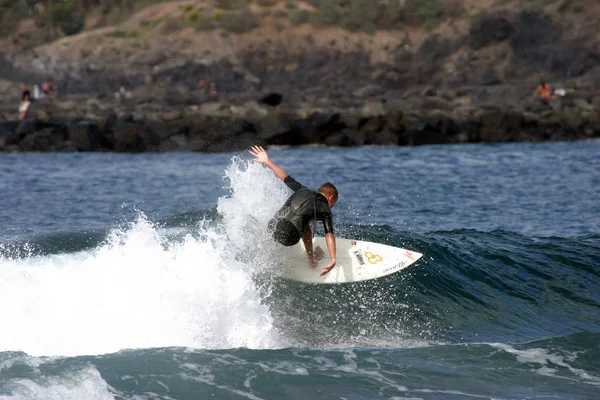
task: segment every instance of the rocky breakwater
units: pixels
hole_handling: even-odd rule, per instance
[[[600,96],[576,93],[546,104],[531,97],[519,98],[517,88],[503,87],[466,89],[449,92],[426,88],[402,94],[384,91],[381,87],[371,86],[352,93],[305,94],[289,100],[277,93],[266,94],[256,99],[245,99],[240,94],[234,98],[190,104],[184,101],[170,104],[141,99],[133,101],[85,99],[55,100],[34,103],[26,120],[0,122],[0,150],[7,152],[38,151],[95,151],[140,152],[197,151],[206,152],[240,151],[253,144],[274,145],[296,145],[319,144],[333,146],[387,145],[412,145],[491,142],[529,142],[582,139],[600,137]]]

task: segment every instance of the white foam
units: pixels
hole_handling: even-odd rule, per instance
[[[102,378],[99,372],[94,367],[86,367],[78,371],[63,375],[59,377],[55,376],[52,377],[40,376],[30,379],[17,379],[9,380],[4,387],[4,391],[9,392],[9,396],[0,396],[0,400],[77,400],[81,399],[110,400],[114,399],[111,388]]]
[[[552,366],[558,366],[570,371],[573,375],[587,383],[595,385],[600,385],[600,377],[592,375],[581,369],[572,367],[568,362],[570,358],[574,358],[572,354],[564,355],[553,353],[548,350],[539,348],[521,349],[517,349],[510,345],[497,343],[491,345],[497,348],[501,349],[515,356],[518,362],[526,364],[538,364],[539,366],[536,370],[537,375],[550,376],[558,378],[569,379],[568,377],[557,375],[559,371],[557,368],[552,368]]]
[[[223,220],[231,245],[239,249],[243,249],[259,247],[265,251],[276,249],[271,240],[268,239],[267,226],[268,222],[290,194],[289,189],[267,168],[259,164],[249,162],[234,156],[232,163],[225,171],[225,178],[230,182],[231,196],[219,198],[217,211],[223,216]]]
[[[273,185],[273,177],[261,166],[235,159],[225,173],[231,184],[231,195],[219,200],[219,212],[223,215],[224,229],[209,228],[205,223],[198,228],[200,235],[189,235],[182,241],[170,242],[143,214],[130,226],[112,231],[104,244],[91,251],[70,254],[9,259],[0,259],[0,320],[5,328],[0,331],[0,351],[23,351],[31,355],[75,355],[112,353],[125,348],[147,348],[173,346],[200,348],[278,348],[286,345],[276,334],[270,312],[253,280],[254,266],[236,260],[236,248],[256,245],[258,239],[253,233],[262,233],[278,202],[268,201],[275,195],[285,198],[285,186]]]

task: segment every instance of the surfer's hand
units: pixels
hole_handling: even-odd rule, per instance
[[[269,157],[265,149],[261,146],[252,146],[251,150],[248,150],[250,154],[255,157],[252,161],[264,164],[270,161]]]
[[[315,268],[318,264],[317,260],[313,258],[309,258],[308,263],[310,268]]]
[[[320,276],[323,276],[330,272],[336,264],[336,261],[331,261],[329,264],[321,268]]]

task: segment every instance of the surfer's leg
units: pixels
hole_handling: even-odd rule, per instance
[[[275,225],[273,232],[273,237],[275,241],[285,246],[292,246],[296,244],[300,241],[301,236],[298,231],[295,227],[290,221],[283,219],[278,219]]]

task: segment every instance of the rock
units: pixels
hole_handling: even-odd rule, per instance
[[[380,86],[376,85],[368,85],[356,90],[352,93],[354,97],[361,98],[366,98],[380,95],[383,93],[383,89]]]
[[[453,104],[446,100],[441,97],[433,96],[428,96],[422,100],[421,107],[425,110],[450,110],[453,108]]]
[[[574,107],[575,107],[581,111],[588,112],[594,112],[596,109],[593,104],[586,99],[582,98],[574,98],[572,101]]]
[[[2,125],[0,125],[0,136],[4,136],[13,134],[13,132],[6,127]]]
[[[260,103],[272,106],[273,107],[275,107],[282,103],[283,98],[283,95],[279,93],[270,93],[260,99]]]
[[[28,117],[19,123],[15,131],[15,134],[21,137],[23,137],[26,135],[42,129],[44,128],[46,124],[36,118],[32,117]]]
[[[241,106],[237,106],[233,105],[230,108],[232,115],[251,120],[259,120],[268,116],[269,112],[266,107],[262,106],[256,101],[248,101]]]
[[[217,102],[207,102],[200,105],[199,113],[214,116],[231,116],[231,111],[230,106]]]
[[[159,120],[164,121],[172,121],[181,119],[184,115],[184,110],[180,109],[170,109],[172,110],[167,110],[160,113],[158,117]]]
[[[387,120],[384,116],[380,115],[375,117],[369,118],[363,118],[360,122],[359,120],[358,130],[366,134],[372,134],[376,133],[381,132],[385,125]]]
[[[389,146],[398,145],[399,141],[398,140],[398,134],[390,130],[384,130],[379,132],[375,133],[366,134],[364,140],[364,144],[373,145],[380,145]]]
[[[287,131],[288,127],[288,123],[287,119],[284,115],[277,113],[273,112],[258,122],[258,133],[261,138],[266,138]]]
[[[145,127],[138,124],[124,124],[126,125],[119,126],[115,129],[113,138],[114,142],[114,150],[118,152],[142,152],[146,150],[146,145],[144,142],[144,137],[146,136]]]
[[[39,131],[27,135],[20,141],[19,145],[20,151],[39,151],[44,152],[53,151],[57,151],[65,140],[65,133],[63,128],[47,127]]]
[[[579,133],[584,125],[584,120],[580,117],[579,112],[576,108],[572,107],[567,108],[563,108],[560,113],[561,124],[564,129],[568,132]]]
[[[381,101],[369,101],[365,103],[361,109],[361,114],[368,117],[384,115],[386,111],[384,105]]]
[[[109,150],[111,149],[111,143],[103,136],[101,131],[96,122],[90,121],[79,121],[68,125],[68,139],[70,142],[70,146],[80,151]]]
[[[489,142],[502,142],[515,141],[521,129],[523,120],[523,116],[518,113],[497,109],[484,112],[480,115],[479,120],[481,124],[480,129],[480,141]]]
[[[207,145],[206,150],[211,152],[236,151],[240,151],[248,149],[251,146],[257,143],[257,134],[249,130],[244,130],[237,133],[233,136],[225,136],[218,140],[211,143]]]
[[[479,49],[495,43],[509,39],[515,32],[516,28],[510,20],[511,16],[505,13],[490,13],[492,14],[483,15],[477,18],[471,25],[468,38],[470,46],[475,49]]]
[[[135,65],[146,67],[153,67],[166,61],[168,57],[164,52],[160,51],[149,51],[147,52],[137,52],[133,53],[133,55],[129,57],[129,62]]]
[[[327,136],[324,141],[324,144],[330,146],[337,146],[342,147],[355,146],[364,144],[364,133],[356,131],[346,130],[342,132],[337,132]]]

